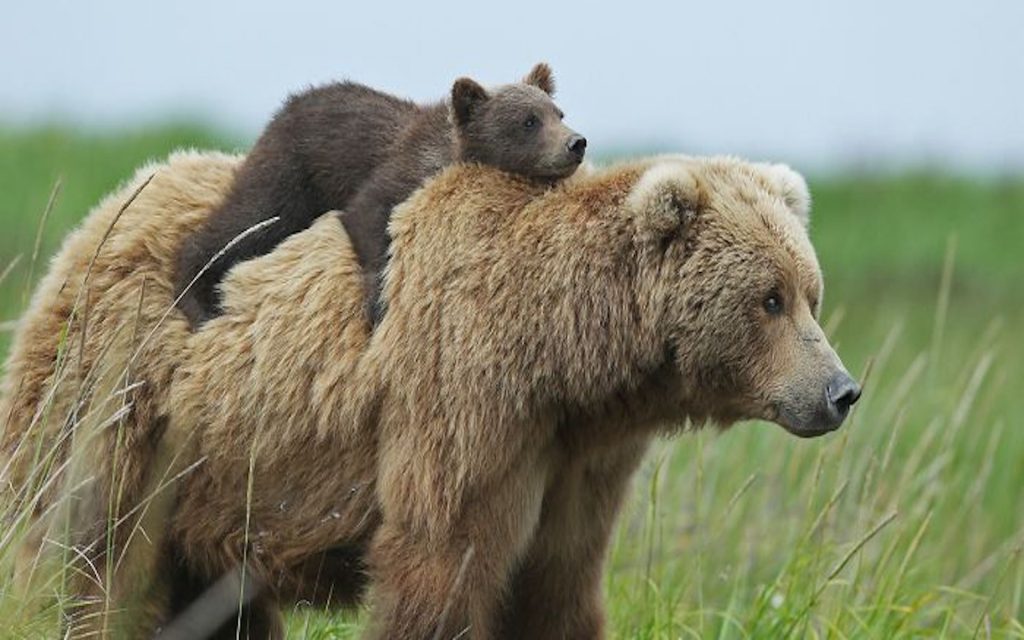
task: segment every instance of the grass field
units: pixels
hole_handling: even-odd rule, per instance
[[[825,323],[849,369],[866,377],[865,396],[842,431],[821,439],[801,442],[771,424],[743,424],[723,433],[688,434],[659,444],[648,458],[615,538],[606,577],[610,631],[622,638],[971,638],[1024,638],[1024,387],[1024,178],[972,179],[922,173],[896,176],[836,176],[810,181],[815,199],[811,230],[826,277]],[[21,256],[0,287],[0,321],[14,320],[64,234],[104,195],[146,160],[183,146],[234,150],[243,143],[193,126],[172,126],[139,132],[90,136],[58,128],[0,132],[0,270]],[[289,618],[294,637],[352,637],[358,633],[360,616],[333,617],[300,609]],[[41,232],[38,223],[58,178],[61,190]],[[4,332],[0,346],[5,352],[10,333]],[[32,260],[38,232],[40,258]]]

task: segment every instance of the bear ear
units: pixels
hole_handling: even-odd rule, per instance
[[[539,88],[550,96],[553,96],[555,92],[555,83],[552,70],[548,64],[544,63],[537,63],[523,80],[524,84],[535,86]]]
[[[701,206],[701,197],[698,183],[688,167],[679,162],[662,162],[652,166],[645,171],[633,187],[626,199],[626,205],[637,217],[638,222],[643,231],[659,237],[675,234],[686,227],[696,216]]]
[[[475,110],[489,98],[488,92],[477,82],[469,78],[458,78],[453,85],[451,93],[451,108],[454,122],[458,127],[467,124],[472,117]]]
[[[785,164],[759,164],[766,176],[782,198],[786,206],[800,221],[805,228],[809,226],[809,218],[811,206],[811,198],[808,186],[803,176]]]

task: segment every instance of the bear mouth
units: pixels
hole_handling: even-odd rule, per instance
[[[843,423],[848,414],[848,410],[842,413],[825,411],[820,409],[815,409],[810,411],[802,410],[790,410],[784,405],[777,404],[773,407],[775,415],[772,421],[781,426],[789,433],[798,437],[808,439],[819,437],[837,430]]]
[[[544,177],[555,180],[563,179],[572,175],[578,168],[582,164],[583,158],[573,154],[569,154],[550,164],[543,170]]]
[[[835,424],[837,425],[822,427],[800,428],[796,429],[788,427],[783,427],[791,434],[804,439],[813,439],[830,433],[838,429],[839,424]]]

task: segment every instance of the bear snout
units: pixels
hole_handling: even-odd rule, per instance
[[[577,134],[572,134],[569,138],[566,144],[566,149],[577,158],[578,161],[582,161],[587,145],[587,141],[584,136]]]
[[[831,416],[836,419],[836,426],[842,423],[853,405],[859,400],[861,393],[861,387],[844,371],[837,372],[826,386],[825,395],[827,410]]]
[[[861,395],[861,386],[841,367],[829,376],[826,383],[815,392],[808,389],[809,393],[800,400],[797,396],[775,405],[778,412],[778,422],[794,435],[807,438],[816,437],[834,431],[840,427]]]

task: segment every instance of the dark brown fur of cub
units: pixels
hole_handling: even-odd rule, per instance
[[[466,77],[453,84],[450,100],[423,106],[350,82],[329,84],[292,97],[273,119],[248,156],[222,206],[182,246],[176,276],[176,293],[184,294],[179,305],[194,327],[221,312],[217,285],[236,263],[270,252],[283,238],[308,227],[315,218],[331,209],[345,211],[341,218],[363,268],[371,317],[379,320],[379,275],[386,261],[389,243],[387,227],[391,209],[415,190],[422,182],[456,160],[474,161],[533,178],[555,180],[571,175],[582,159],[586,140],[561,123],[562,113],[552,102],[554,83],[549,66],[540,63],[520,82],[489,91]],[[280,219],[231,243],[248,229],[276,215]],[[227,247],[223,255],[195,280],[212,258]]]

